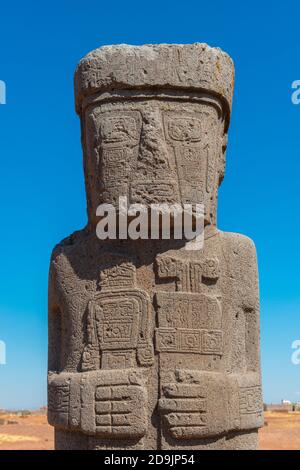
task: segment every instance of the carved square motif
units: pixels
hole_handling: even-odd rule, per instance
[[[156,347],[158,351],[177,351],[179,348],[178,336],[176,330],[172,329],[162,328],[156,330]]]
[[[137,349],[140,338],[147,342],[149,335],[149,308],[149,299],[144,292],[134,289],[131,290],[120,289],[113,291],[101,291],[88,305],[88,317],[89,333],[88,342],[95,347],[97,346],[102,353],[106,351],[131,350]]]
[[[202,275],[207,278],[213,279],[217,279],[218,278],[220,274],[219,269],[219,260],[216,258],[206,258],[203,264],[203,268]]]
[[[132,367],[134,367],[134,363],[133,352],[131,351],[106,351],[102,353],[101,365],[102,369],[124,369]]]
[[[112,342],[119,341],[121,342],[130,340],[132,333],[132,327],[131,323],[118,322],[112,321],[112,322],[104,324],[102,328],[102,340],[104,345]]]
[[[103,299],[96,309],[96,314],[97,332],[99,337],[100,347],[102,350],[109,349],[116,349],[124,347],[131,348],[136,347],[137,341],[139,310],[139,305],[137,300],[133,298],[109,298]]]
[[[182,270],[181,266],[182,262],[179,260],[174,259],[170,257],[157,257],[156,260],[157,269],[159,277],[164,278],[180,277],[179,276]]]
[[[201,341],[200,330],[180,330],[180,347],[181,351],[192,352],[200,352],[201,350]]]
[[[202,345],[203,354],[217,354],[221,355],[222,353],[222,340],[223,338],[222,331],[214,330],[210,330],[212,331],[203,331],[203,340],[202,338],[203,347]]]

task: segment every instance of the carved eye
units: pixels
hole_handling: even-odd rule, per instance
[[[134,141],[138,140],[138,131],[136,122],[134,118],[126,115],[127,116],[114,116],[104,117],[101,123],[101,137],[103,143],[111,143],[122,142],[122,143]]]
[[[180,118],[170,119],[168,123],[168,131],[170,138],[177,141],[190,142],[196,142],[200,140],[202,132],[201,131],[201,120],[194,118],[189,117],[185,118]]]

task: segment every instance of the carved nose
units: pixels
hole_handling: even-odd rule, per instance
[[[162,118],[160,110],[157,110],[144,114],[139,151],[139,157],[140,161],[146,161],[151,162],[154,167],[157,165],[165,169],[169,167],[168,160],[168,153],[165,138]]]

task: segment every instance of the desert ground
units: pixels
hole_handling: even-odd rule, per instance
[[[54,446],[53,433],[53,429],[48,425],[45,413],[35,413],[21,415],[2,413],[0,416],[0,450],[53,450]],[[300,412],[265,412],[265,426],[259,431],[260,450],[300,450]]]
[[[259,432],[259,441],[261,450],[300,450],[300,412],[277,412],[265,412],[265,425]]]

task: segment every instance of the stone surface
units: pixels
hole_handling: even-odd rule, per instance
[[[217,192],[224,175],[225,155],[233,89],[234,71],[231,59],[222,51],[203,44],[186,45],[106,46],[90,53],[80,62],[75,75],[76,108],[81,120],[88,217],[86,228],[68,237],[55,247],[52,255],[49,279],[49,422],[55,427],[56,449],[255,449],[257,445],[257,430],[263,423],[259,349],[259,307],[256,254],[253,242],[243,235],[220,232],[216,226]],[[202,251],[185,250],[185,240],[99,240],[96,235],[96,209],[100,203],[117,203],[118,196],[127,196],[129,202],[143,203],[148,207],[152,202],[181,203],[203,203],[205,207],[205,241]]]

